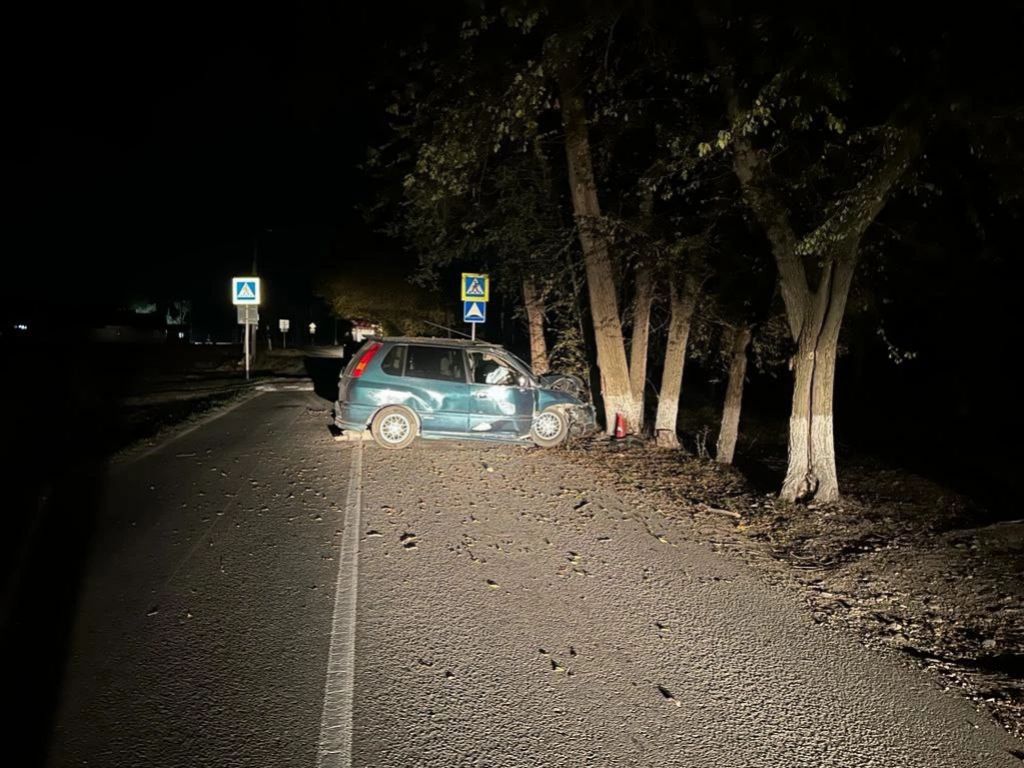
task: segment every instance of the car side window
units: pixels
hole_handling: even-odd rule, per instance
[[[470,364],[473,382],[477,384],[498,385],[512,385],[515,381],[515,372],[509,362],[495,355],[484,352],[470,352]]]
[[[461,349],[425,346],[409,346],[407,350],[406,357],[405,376],[419,378],[439,380],[465,382],[462,353]]]
[[[402,376],[404,367],[407,347],[404,345],[393,346],[386,355],[381,364],[381,368],[384,373],[394,376]]]

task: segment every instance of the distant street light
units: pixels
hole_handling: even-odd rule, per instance
[[[311,343],[315,344],[315,335],[317,326],[315,322],[311,322],[308,327],[311,338]]]

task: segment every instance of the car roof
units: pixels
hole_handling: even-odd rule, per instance
[[[503,349],[501,345],[480,340],[460,339],[454,339],[442,337],[410,337],[383,337],[374,339],[382,343],[403,344],[419,344],[459,348],[482,349]]]

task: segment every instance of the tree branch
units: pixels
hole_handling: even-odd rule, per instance
[[[882,156],[870,173],[866,176],[848,193],[831,205],[825,222],[798,243],[797,252],[801,255],[825,254],[833,251],[843,241],[858,242],[883,208],[890,192],[920,151],[921,145],[920,132],[916,124],[904,127],[887,127],[889,136],[882,149]]]
[[[804,266],[797,252],[798,239],[790,222],[786,207],[771,190],[767,180],[769,174],[763,153],[754,148],[748,137],[737,129],[742,119],[738,93],[730,69],[730,63],[720,47],[713,29],[714,17],[704,2],[697,1],[696,8],[703,29],[709,59],[718,73],[719,83],[725,98],[728,119],[733,129],[733,167],[745,200],[767,235],[780,276],[780,286],[793,339],[799,336],[804,310],[811,298],[811,294]]]

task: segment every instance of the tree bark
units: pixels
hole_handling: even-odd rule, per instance
[[[653,271],[649,264],[641,263],[638,268],[636,278],[636,290],[633,309],[629,367],[632,396],[638,407],[639,415],[635,428],[638,432],[642,430],[644,419],[644,405],[649,341],[650,319],[654,295],[654,278]]]
[[[560,79],[560,100],[564,129],[571,198],[584,260],[604,409],[606,431],[610,434],[614,431],[616,414],[621,414],[626,418],[628,430],[634,430],[640,419],[640,410],[632,392],[618,303],[614,272],[606,238],[600,228],[601,212],[593,170],[585,107],[579,78],[572,67],[567,67]]]
[[[523,294],[529,332],[532,370],[538,375],[546,373],[550,370],[547,347],[544,330],[544,301],[533,280],[529,278],[523,278]]]
[[[788,502],[812,498],[816,501],[831,502],[840,498],[834,446],[833,411],[835,371],[839,335],[856,263],[859,238],[842,244],[838,252],[826,263],[818,290],[804,300],[804,313],[794,361],[794,386],[789,431],[789,461],[780,496]]]
[[[741,411],[745,376],[747,365],[747,349],[751,340],[751,328],[744,326],[736,330],[733,339],[728,382],[720,429],[716,449],[716,461],[725,464],[732,464],[734,457]]]
[[[699,280],[692,270],[687,270],[681,281],[678,274],[670,274],[670,317],[663,372],[655,423],[655,435],[657,446],[678,449],[680,445],[677,432],[678,409],[690,327],[699,289]]]

